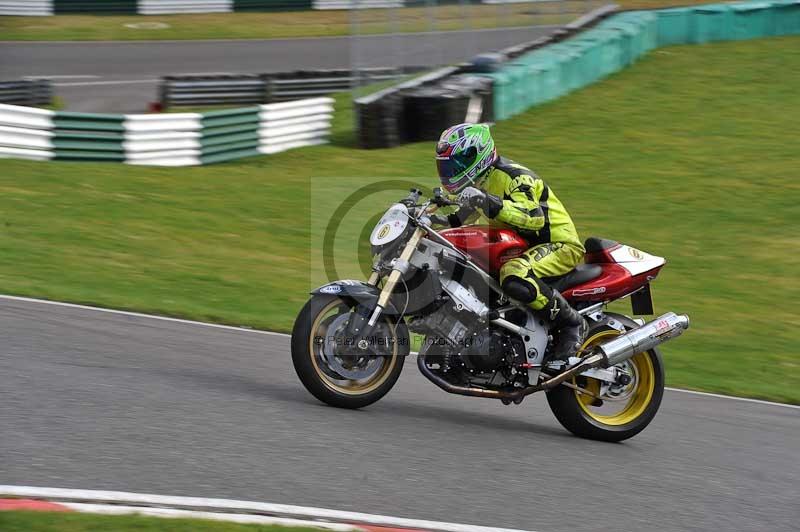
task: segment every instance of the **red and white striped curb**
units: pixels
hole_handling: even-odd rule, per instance
[[[387,532],[525,532],[521,530],[402,518],[353,512],[289,505],[223,499],[156,495],[109,491],[83,490],[0,485],[0,510],[73,511],[114,515],[133,514],[170,518],[199,518],[244,523],[315,527],[334,531]]]

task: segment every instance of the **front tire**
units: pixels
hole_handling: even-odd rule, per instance
[[[385,315],[376,329],[374,336],[389,337],[391,346],[371,346],[368,351],[360,351],[354,346],[342,345],[341,329],[355,303],[336,296],[314,295],[301,310],[294,324],[291,341],[292,360],[296,373],[307,390],[319,400],[332,406],[351,409],[362,408],[379,400],[393,387],[400,375],[405,359],[410,350],[409,333],[403,320],[395,322]]]
[[[565,428],[577,436],[600,441],[617,442],[633,437],[640,432],[652,421],[660,406],[664,390],[664,368],[661,356],[657,348],[649,351],[636,354],[632,358],[620,365],[633,377],[631,384],[617,391],[603,390],[602,382],[597,379],[579,376],[571,380],[572,384],[598,395],[602,393],[603,405],[597,407],[595,398],[563,385],[555,388],[546,394],[548,402],[554,415]],[[591,324],[583,350],[619,335],[620,331],[610,326],[607,320]],[[627,330],[637,327],[636,323],[623,316],[609,315],[610,319],[621,322]]]

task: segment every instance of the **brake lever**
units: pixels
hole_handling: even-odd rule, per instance
[[[441,187],[436,187],[434,191],[433,203],[440,207],[449,206],[460,206],[459,202],[452,201],[448,199],[443,195]]]

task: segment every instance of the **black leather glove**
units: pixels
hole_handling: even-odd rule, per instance
[[[431,225],[434,226],[440,226],[451,227],[450,221],[448,217],[436,214],[430,215]]]
[[[463,206],[482,208],[486,195],[484,192],[474,187],[466,187],[460,194],[458,198],[458,203]]]

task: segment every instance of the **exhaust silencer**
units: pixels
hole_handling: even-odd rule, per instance
[[[600,345],[596,348],[604,357],[604,366],[609,367],[620,363],[630,358],[634,355],[652,349],[666,341],[681,335],[689,326],[689,318],[685,315],[679,315],[669,312],[646,324],[621,335],[614,339]]]

